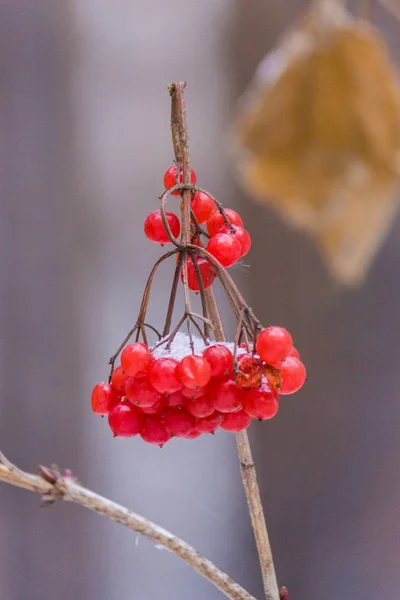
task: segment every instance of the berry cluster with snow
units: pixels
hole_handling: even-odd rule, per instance
[[[238,432],[248,427],[253,419],[266,420],[275,416],[279,407],[279,395],[292,394],[301,388],[306,378],[305,368],[288,332],[280,327],[270,327],[261,331],[257,338],[255,348],[239,346],[236,351],[233,343],[206,343],[200,338],[178,332],[172,340],[161,340],[153,349],[140,342],[135,342],[126,346],[121,354],[120,365],[113,370],[110,383],[99,383],[93,389],[91,401],[93,413],[108,417],[108,422],[114,436],[125,437],[141,436],[144,441],[161,446],[173,437],[193,439],[207,433],[213,433],[219,428],[232,432]]]

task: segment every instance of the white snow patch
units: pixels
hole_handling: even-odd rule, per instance
[[[151,351],[155,359],[156,358],[173,358],[178,361],[182,360],[186,356],[192,354],[192,349],[190,343],[190,339],[188,335],[182,332],[178,332],[168,348],[166,348],[168,341],[168,336],[156,344]],[[194,354],[201,355],[205,348],[215,345],[223,345],[229,349],[233,354],[234,350],[234,342],[210,342],[209,344],[205,344],[202,338],[193,335],[192,338],[194,349]],[[246,353],[246,349],[237,347],[237,356]]]

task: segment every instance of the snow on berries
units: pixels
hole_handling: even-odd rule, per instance
[[[139,436],[147,443],[161,447],[172,438],[195,439],[203,435],[215,433],[219,429],[234,433],[247,429],[253,420],[264,421],[273,418],[278,412],[281,397],[297,392],[306,381],[306,370],[289,332],[282,327],[272,326],[264,329],[227,274],[226,269],[234,265],[250,251],[251,240],[240,215],[232,209],[225,208],[209,194],[196,186],[197,178],[193,170],[184,179],[182,166],[175,164],[164,173],[165,191],[160,198],[160,209],[150,213],[144,221],[144,235],[151,241],[171,248],[155,265],[147,282],[136,324],[130,335],[136,334],[136,341],[130,342],[128,337],[110,360],[111,370],[109,381],[99,383],[93,388],[91,406],[94,413],[107,418],[113,436],[125,438]],[[146,315],[153,281],[159,265],[168,258],[173,258],[175,267],[169,299],[166,303],[166,317],[162,335],[147,322]],[[234,343],[212,341],[217,309],[210,310],[208,290],[219,278],[236,316],[237,323]],[[178,288],[184,291],[184,314],[174,329],[172,323]],[[202,314],[193,312],[191,306],[191,292],[200,295]],[[157,342],[148,344],[147,329],[159,337]],[[173,211],[166,211],[167,198]],[[180,331],[187,325],[187,334]],[[179,201],[168,196],[180,196]],[[213,311],[214,323],[209,318]]]
[[[232,343],[207,343],[199,337],[177,332],[171,341],[168,337],[149,348],[146,344],[135,342],[126,346],[121,354],[121,365],[112,370],[111,383],[100,383],[95,386],[92,395],[92,409],[97,415],[107,415],[110,428],[115,437],[133,437],[139,435],[146,442],[161,446],[174,437],[195,439],[204,434],[214,433],[219,428],[229,432],[238,432],[248,428],[253,420],[269,420],[277,414],[279,406],[279,395],[292,394],[301,388],[306,378],[306,370],[298,355],[286,330],[276,327],[261,330],[254,347],[266,350],[276,363],[279,356],[279,368],[269,365],[260,355]],[[270,376],[271,367],[276,378]],[[124,366],[129,369],[129,374],[124,370]]]

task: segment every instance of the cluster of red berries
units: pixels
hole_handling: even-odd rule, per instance
[[[191,198],[191,211],[199,225],[206,224],[210,238],[206,247],[207,251],[217,259],[223,267],[228,268],[236,263],[249,252],[251,245],[251,239],[249,234],[243,227],[243,222],[239,214],[231,209],[224,209],[225,216],[219,209],[212,198],[205,193],[197,191]],[[154,242],[164,245],[170,242],[167,232],[162,219],[161,211],[157,210],[150,213],[144,221],[144,231],[147,238]],[[197,258],[197,266],[202,278],[205,290],[211,286],[215,278],[215,271],[210,262],[203,258]],[[191,260],[188,260],[188,288],[196,292],[200,290],[196,269]],[[176,238],[180,235],[181,226],[179,218],[172,212],[166,212],[165,216],[172,234]],[[170,189],[177,184],[178,180],[177,166],[175,165],[168,169],[164,175],[164,184],[166,189]],[[194,186],[197,180],[195,172],[191,170],[191,182]],[[180,191],[174,191],[172,195],[180,195]],[[180,171],[180,181],[182,184],[182,171]],[[202,245],[198,238],[195,243]]]
[[[189,337],[180,332],[163,347],[158,345],[151,351],[145,343],[137,342],[127,345],[121,353],[121,364],[113,370],[110,383],[99,383],[93,389],[91,403],[93,411],[100,415],[108,415],[108,422],[114,436],[131,437],[139,434],[144,441],[161,446],[174,436],[193,439],[205,433],[213,433],[219,428],[233,432],[238,432],[248,427],[253,419],[266,420],[275,416],[279,406],[279,394],[284,395],[292,394],[301,388],[306,378],[306,370],[288,332],[280,327],[270,327],[261,331],[257,338],[255,348],[241,347],[237,349],[236,368],[233,352],[233,344],[216,344],[205,346],[202,340],[195,338],[195,354],[190,353]]]

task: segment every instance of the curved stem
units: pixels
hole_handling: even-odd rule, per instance
[[[181,539],[155,523],[100,495],[80,485],[70,476],[61,476],[52,469],[45,467],[40,468],[42,476],[31,474],[23,471],[13,465],[0,453],[0,459],[3,463],[0,467],[0,481],[41,494],[43,502],[47,504],[59,500],[72,502],[109,518],[161,545],[168,549],[187,563],[217,587],[231,600],[257,600],[210,561]]]

